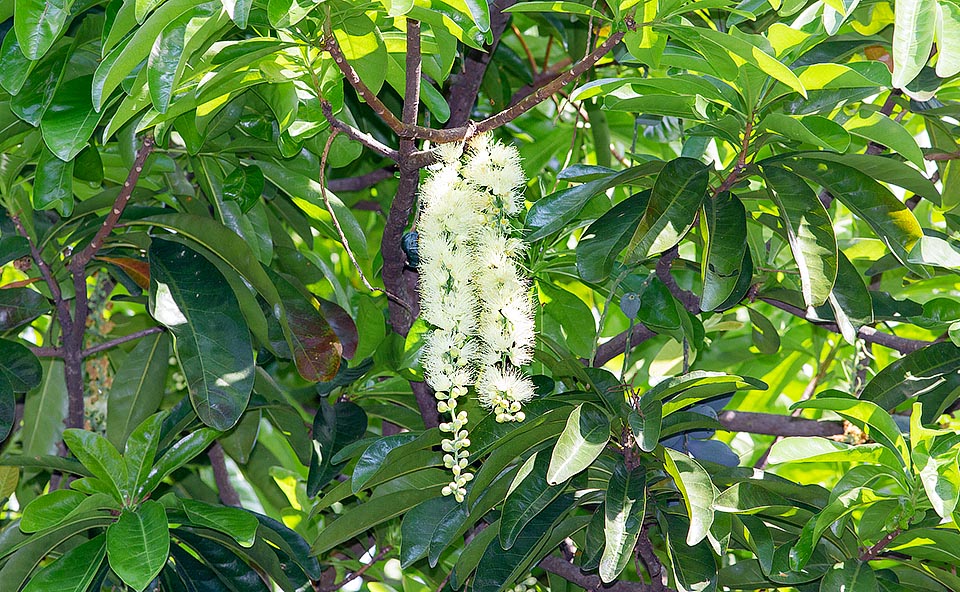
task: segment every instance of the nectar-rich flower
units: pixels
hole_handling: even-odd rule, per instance
[[[469,420],[467,412],[459,409],[457,399],[467,395],[473,385],[481,404],[492,411],[497,422],[524,421],[523,405],[534,396],[534,384],[519,368],[532,362],[535,336],[530,287],[520,263],[526,249],[511,220],[521,210],[525,180],[516,148],[495,141],[489,134],[481,134],[465,144],[444,144],[436,150],[437,162],[422,185],[420,195],[421,211],[418,224],[421,316],[433,327],[426,337],[422,360],[426,382],[436,391],[437,410],[451,418],[438,426],[448,436],[441,441],[444,465],[453,477],[441,492],[463,502],[473,475],[469,470]]]

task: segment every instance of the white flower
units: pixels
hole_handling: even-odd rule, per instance
[[[451,143],[447,143],[437,146],[434,151],[438,159],[442,163],[447,164],[458,163],[463,153],[463,143],[459,142],[453,142]]]

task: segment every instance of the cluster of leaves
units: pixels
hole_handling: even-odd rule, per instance
[[[957,132],[960,11],[950,0],[881,2],[674,0],[583,2],[264,0],[195,3],[184,0],[15,1],[0,8],[0,443],[0,491],[5,513],[0,539],[0,581],[16,590],[334,590],[358,571],[372,592],[450,589],[498,592],[534,576],[555,592],[573,592],[616,581],[632,590],[957,590],[960,440],[945,420],[960,400],[960,209]],[[518,146],[529,183],[523,224],[537,307],[538,344],[532,371],[538,391],[522,423],[499,424],[470,397],[472,481],[463,505],[440,494],[447,481],[434,409],[418,359],[427,325],[414,317],[415,245],[400,243],[414,205],[417,170],[430,162],[415,143],[459,128],[467,117],[506,124],[496,133]],[[391,298],[365,288],[379,274]],[[799,426],[836,437],[789,436]]]

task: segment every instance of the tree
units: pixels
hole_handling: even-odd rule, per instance
[[[606,1],[240,2],[15,0],[0,7],[0,270],[0,501],[0,581],[11,590],[456,590],[815,590],[958,590],[960,335],[956,74],[960,8],[950,0],[851,2]],[[445,294],[456,289],[466,304],[455,314]],[[502,275],[483,280],[479,260]],[[517,337],[530,322],[536,345]]]

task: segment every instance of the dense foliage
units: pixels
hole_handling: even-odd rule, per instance
[[[960,590],[960,414],[960,144],[960,6],[952,0],[578,0],[574,1],[348,0],[10,0],[0,5],[0,520],[0,586],[5,590],[297,591],[596,590],[606,583],[619,592],[741,590]]]

